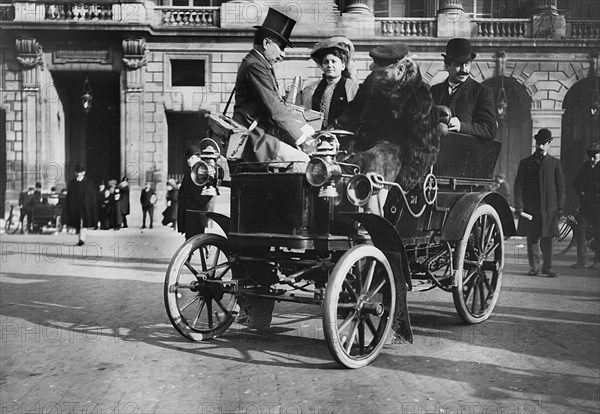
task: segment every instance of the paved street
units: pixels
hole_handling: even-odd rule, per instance
[[[450,294],[437,290],[408,294],[415,339],[414,344],[387,346],[373,364],[360,370],[342,370],[331,358],[322,336],[321,308],[278,303],[272,333],[262,336],[236,324],[225,335],[208,343],[191,343],[179,335],[170,324],[163,305],[163,278],[169,259],[184,238],[164,227],[141,231],[138,227],[116,231],[92,231],[84,248],[74,247],[76,235],[1,235],[0,320],[1,324],[0,391],[2,413],[464,413],[600,413],[599,329],[600,321],[600,278],[596,271],[569,269],[575,253],[557,262],[558,279],[526,276],[527,264],[522,240],[511,240],[507,247],[508,264],[499,301],[492,319],[478,326],[463,326],[457,317]]]

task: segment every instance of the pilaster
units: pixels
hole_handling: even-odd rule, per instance
[[[142,186],[146,179],[145,147],[144,120],[144,67],[147,62],[147,50],[145,39],[126,39],[122,41],[123,55],[123,95],[124,99],[121,108],[121,170],[129,175],[131,186]]]
[[[25,188],[37,181],[41,181],[41,110],[40,81],[40,73],[44,68],[44,64],[42,47],[35,38],[22,37],[15,39],[16,56],[22,70],[22,135],[23,139],[22,150],[22,165],[21,188]]]

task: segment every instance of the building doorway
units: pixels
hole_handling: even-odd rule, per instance
[[[583,162],[587,160],[585,148],[600,137],[600,117],[594,118],[591,114],[590,109],[595,88],[595,77],[588,77],[577,82],[567,93],[563,102],[564,113],[562,119],[561,154],[560,158],[565,178],[566,196],[565,210],[569,213],[575,210],[579,205],[579,198],[573,190],[573,182]]]
[[[207,118],[208,112],[201,111],[201,112],[166,112],[168,131],[168,178],[172,178],[180,181],[188,168],[184,155],[186,148],[192,145],[199,146],[201,140],[207,137],[208,125]]]
[[[86,176],[96,184],[113,179],[119,180],[123,174],[120,167],[120,101],[119,74],[111,72],[92,72],[54,71],[52,75],[56,89],[63,105],[65,117],[65,160],[67,181],[73,176],[75,165],[79,163],[84,164],[87,169]],[[82,97],[86,77],[88,80],[93,98],[91,108],[87,113],[83,110]]]
[[[497,114],[498,127],[496,139],[502,143],[501,151],[495,169],[495,174],[503,174],[507,182],[512,190],[515,180],[520,160],[531,155],[532,147],[532,130],[531,107],[532,100],[524,86],[517,82],[515,78],[504,77],[503,81],[507,99],[508,109],[506,117],[500,120]],[[495,77],[482,82],[493,90],[495,102],[498,102],[498,95],[503,83],[501,77]],[[511,199],[507,201],[513,206],[512,191],[511,192]]]

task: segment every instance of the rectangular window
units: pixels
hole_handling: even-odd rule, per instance
[[[182,59],[171,59],[171,86],[177,87],[184,86],[205,86],[205,60],[201,59],[188,60]]]

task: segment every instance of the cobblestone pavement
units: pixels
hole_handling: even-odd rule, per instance
[[[413,345],[388,345],[372,365],[358,370],[342,370],[331,358],[322,335],[321,308],[294,304],[276,304],[272,333],[262,336],[235,324],[222,338],[198,344],[185,340],[170,325],[163,303],[163,279],[169,259],[183,238],[167,228],[144,230],[132,228],[119,231],[93,231],[84,248],[74,246],[76,235],[1,235],[0,323],[1,327],[0,387],[1,413],[394,413],[599,413],[599,373],[600,278],[596,271],[569,269],[575,254],[555,263],[559,278],[528,277],[522,239],[511,240],[507,246],[508,263],[500,299],[492,318],[480,325],[465,326],[458,320],[450,294],[437,290],[408,294],[415,339]]]

